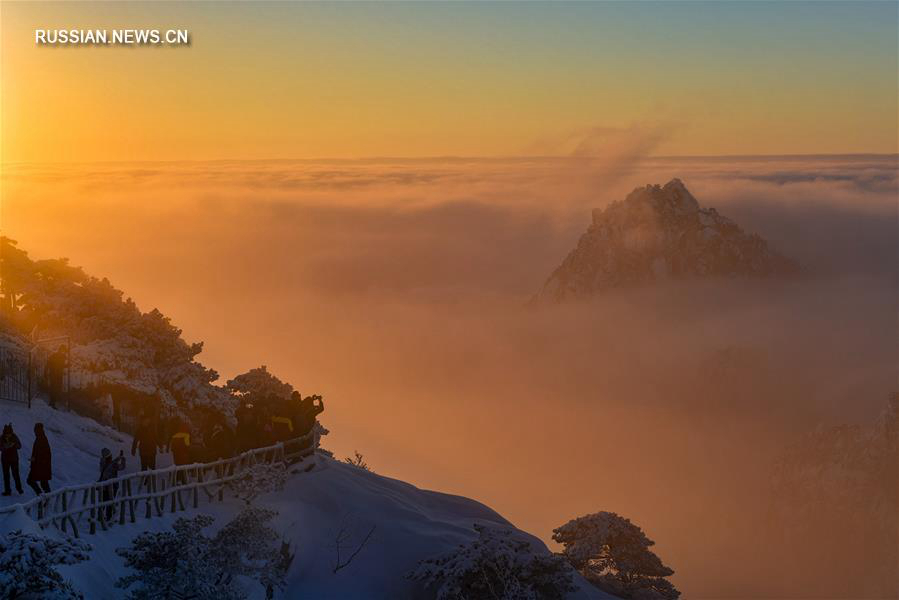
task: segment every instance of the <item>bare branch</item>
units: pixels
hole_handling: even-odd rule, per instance
[[[377,526],[373,525],[359,545],[345,561],[341,562],[340,555],[341,545],[351,537],[345,527],[341,527],[336,537],[336,550],[337,558],[332,573],[336,573],[341,569],[349,565],[356,556],[360,553],[372,536]]]

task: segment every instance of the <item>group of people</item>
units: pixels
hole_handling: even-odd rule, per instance
[[[260,399],[246,398],[235,413],[236,429],[232,430],[224,416],[218,415],[202,432],[200,444],[192,440],[190,424],[178,418],[171,420],[166,427],[150,415],[143,415],[134,433],[131,456],[139,456],[141,471],[156,469],[156,457],[159,452],[171,452],[174,465],[183,465],[229,458],[246,451],[296,439],[300,451],[309,448],[313,443],[312,434],[318,415],[324,411],[323,398],[318,395],[304,397],[295,390],[289,399],[271,397]],[[51,468],[51,450],[42,422],[34,425],[35,440],[32,449],[29,472],[26,482],[39,495],[50,492]],[[20,477],[18,452],[23,446],[9,423],[4,426],[0,438],[4,489],[3,496],[11,496],[13,481],[19,494],[23,493]],[[102,448],[99,466],[99,482],[115,479],[127,465],[123,449],[115,458],[109,448]],[[104,499],[110,499],[117,494],[116,484],[104,488]]]
[[[50,446],[42,423],[36,423],[34,427],[35,438],[32,448],[29,471],[26,481],[29,486],[39,495],[50,492],[49,482],[52,477],[51,463],[52,459]],[[11,483],[15,483],[16,491],[20,494],[24,493],[20,477],[18,452],[22,447],[20,439],[14,431],[11,423],[6,423],[0,435],[0,461],[2,465],[4,490],[2,496],[10,496],[12,492]]]
[[[312,445],[311,433],[315,425],[317,416],[324,411],[323,398],[319,394],[305,397],[295,390],[288,399],[270,396],[257,404],[250,399],[246,399],[237,410],[235,414],[237,425],[235,433],[236,451],[241,452],[298,438],[307,438],[298,443],[305,449]]]
[[[52,452],[43,424],[39,422],[34,425],[35,438],[32,448],[29,471],[25,482],[34,490],[35,494],[40,495],[51,491],[49,483],[52,478]],[[22,444],[11,423],[6,423],[0,434],[0,462],[2,462],[3,480],[3,496],[11,496],[13,482],[19,495],[24,493],[20,475],[18,454]],[[122,451],[116,459],[112,458],[111,451],[105,447],[101,452],[99,481],[114,479],[125,466],[125,459]]]
[[[324,409],[323,398],[317,395],[304,397],[294,391],[289,399],[270,397],[254,402],[252,398],[245,399],[235,412],[236,428],[232,429],[223,415],[218,414],[208,420],[207,425],[195,433],[186,421],[176,417],[167,423],[160,423],[150,416],[143,417],[135,432],[131,450],[132,456],[139,455],[141,471],[156,469],[156,457],[159,452],[171,452],[173,465],[185,465],[200,462],[209,462],[229,458],[246,451],[298,438],[306,438],[300,444],[305,448],[312,444],[311,434],[317,417]]]

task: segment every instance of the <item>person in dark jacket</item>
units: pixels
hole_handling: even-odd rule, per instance
[[[230,428],[225,423],[218,423],[213,427],[208,447],[209,451],[209,457],[212,461],[230,458],[234,455],[234,435]]]
[[[117,478],[120,471],[124,469],[126,464],[123,451],[122,450],[117,458],[113,460],[111,451],[107,448],[103,448],[101,453],[100,464],[100,476],[98,481],[101,482]],[[116,495],[118,490],[118,482],[104,486],[102,492],[102,500],[105,502],[112,500]],[[113,513],[113,505],[111,504],[106,507],[106,519],[111,520]]]
[[[236,410],[235,415],[237,421],[236,436],[237,452],[242,453],[255,447],[258,435],[258,411],[252,402],[245,402]]]
[[[323,398],[319,395],[315,395],[302,398],[298,403],[299,408],[296,413],[295,418],[296,425],[294,432],[294,437],[303,437],[308,435],[312,432],[316,422],[317,416],[324,411]],[[313,443],[312,435],[309,438],[300,442],[299,446],[301,450],[309,449]]]
[[[257,438],[254,447],[259,448],[270,446],[275,443],[275,437],[271,419],[272,415],[271,410],[267,407],[263,406],[259,412],[259,417],[257,429]]]
[[[175,432],[170,439],[168,446],[173,458],[174,465],[179,466],[186,465],[191,463],[191,442],[190,429],[186,423],[179,421],[175,428]],[[176,478],[176,482],[180,484],[186,483],[186,480],[184,471],[178,471]]]
[[[4,425],[2,433],[0,436],[0,462],[2,462],[3,479],[4,487],[3,496],[11,496],[10,474],[14,480],[18,494],[23,493],[19,470],[19,465],[18,450],[21,449],[21,443],[18,437],[14,432],[11,423]]]
[[[141,471],[156,469],[156,456],[159,444],[158,439],[158,428],[156,424],[150,416],[145,416],[142,420],[135,433],[133,440],[131,451],[132,457],[139,451]]]
[[[48,388],[49,398],[49,404],[52,408],[56,407],[57,402],[62,400],[64,389],[64,377],[67,359],[67,347],[64,344],[48,357],[45,368],[45,376]]]
[[[225,422],[219,422],[214,425],[207,444],[208,458],[210,462],[233,457],[235,453],[235,435]],[[221,477],[226,470],[222,465],[216,466],[216,471]],[[233,464],[227,467],[228,474],[232,474],[234,468]]]
[[[324,411],[324,406],[322,397],[318,395],[304,397],[299,404],[299,408],[296,419],[297,425],[295,432],[296,436],[303,436],[311,432],[315,424],[318,415]]]
[[[111,452],[108,448],[103,448],[101,453],[100,464],[100,475],[98,481],[102,482],[118,477],[119,472],[125,468],[126,462],[123,451],[121,451],[118,457],[113,460]]]
[[[36,423],[34,427],[35,439],[32,450],[29,473],[27,480],[28,485],[34,490],[37,495],[51,492],[49,482],[52,478],[52,471],[51,466],[52,460],[51,449],[42,423]]]

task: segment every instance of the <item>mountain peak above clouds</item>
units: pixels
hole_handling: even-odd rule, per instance
[[[799,272],[798,265],[770,248],[767,242],[756,234],[744,232],[738,225],[712,208],[703,208],[680,179],[674,178],[664,185],[649,185],[635,189],[622,201],[615,202],[603,209],[594,209],[592,223],[559,267],[552,273],[534,300],[543,303],[561,302],[573,298],[590,296],[608,289],[669,279],[725,277],[770,277],[791,275]]]

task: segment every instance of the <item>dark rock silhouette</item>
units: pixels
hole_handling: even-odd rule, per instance
[[[711,208],[703,209],[679,179],[673,179],[663,186],[651,185],[635,189],[625,200],[613,203],[604,209],[594,209],[592,224],[563,262],[551,275],[535,299],[539,303],[564,301],[573,298],[590,296],[607,289],[667,279],[718,277],[765,277],[794,275],[800,271],[798,265],[771,249],[761,236],[744,232],[738,225]]]

